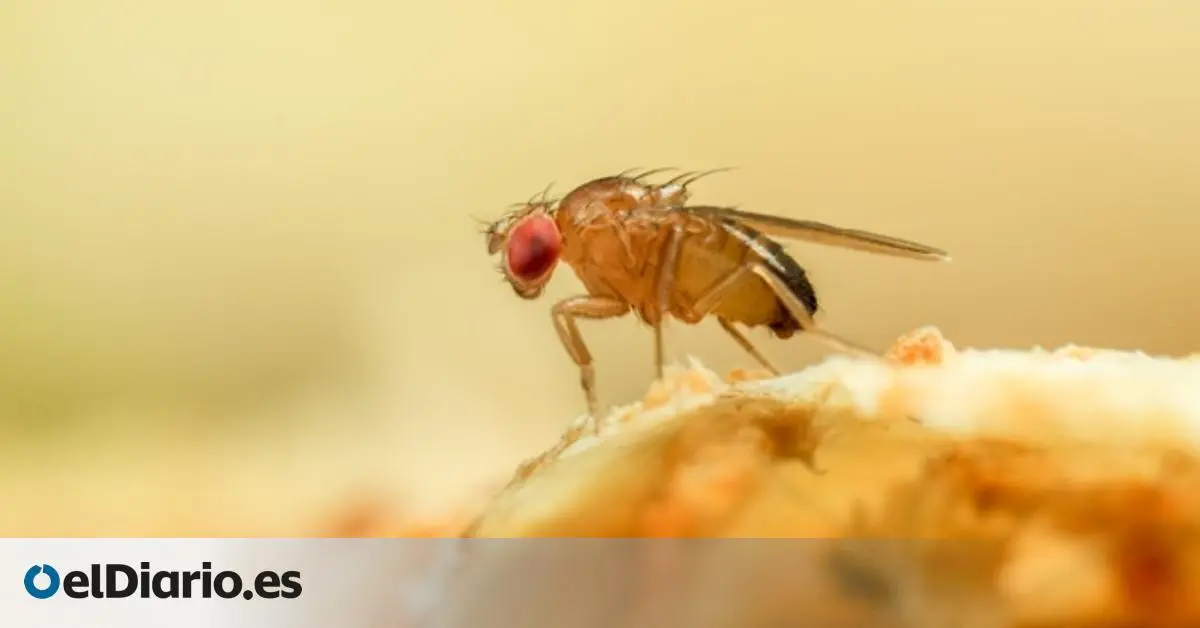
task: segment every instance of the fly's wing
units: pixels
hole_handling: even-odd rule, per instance
[[[806,241],[872,253],[928,261],[946,261],[951,258],[945,251],[926,245],[876,233],[838,227],[819,222],[794,219],[715,206],[688,206],[680,210],[709,219],[732,221],[747,226],[768,236]]]

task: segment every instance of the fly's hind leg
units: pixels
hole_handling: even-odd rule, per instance
[[[798,322],[804,332],[813,335],[843,351],[880,359],[879,354],[830,332],[820,329],[805,307],[799,300],[777,276],[760,263],[748,261],[719,281],[698,298],[692,306],[693,315],[699,318],[713,311],[727,292],[751,274],[756,275],[763,279]],[[720,320],[721,325],[734,339],[740,345],[767,369],[778,372],[762,355],[741,332],[728,321]]]
[[[580,383],[585,395],[589,414],[595,421],[598,409],[595,392],[593,359],[581,336],[576,323],[577,318],[600,320],[614,318],[624,315],[629,311],[629,306],[624,302],[608,298],[588,296],[578,296],[562,300],[552,307],[552,316],[556,330],[564,347],[580,370]]]
[[[733,271],[715,283],[696,299],[690,308],[693,320],[699,320],[713,311],[719,304],[727,292],[752,273],[749,264],[743,264]],[[755,347],[748,337],[731,322],[721,317],[717,317],[720,325],[728,335],[764,368],[775,375],[780,375],[779,371],[765,355]]]
[[[718,317],[718,322],[731,338],[738,344],[760,364],[764,368],[777,377],[781,372],[772,364],[770,360],[755,347],[748,337],[731,322],[723,318]]]
[[[760,264],[753,264],[751,270],[768,284],[793,315],[801,324],[804,331],[817,336],[828,343],[846,351],[872,359],[888,363],[892,361],[877,352],[868,349],[832,333],[816,328],[815,323],[803,305],[781,280],[768,269]],[[923,422],[918,418],[908,414],[908,420],[918,423]]]
[[[875,359],[882,359],[880,354],[830,332],[820,329],[805,307],[780,278],[760,263],[750,263],[747,268],[766,282],[800,325],[804,332],[817,337],[837,348],[844,351]]]

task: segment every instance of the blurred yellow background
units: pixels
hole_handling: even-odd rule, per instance
[[[671,2],[460,1],[413,3],[352,0],[63,1],[4,3],[0,10],[0,530],[5,535],[306,534],[342,505],[375,496],[403,508],[437,508],[549,445],[583,406],[577,373],[550,326],[550,303],[580,290],[572,272],[562,267],[541,302],[521,302],[500,282],[473,217],[490,219],[554,181],[558,190],[633,166],[740,167],[695,185],[695,199],[878,231],[946,248],[954,263],[933,266],[799,244],[788,247],[817,281],[830,328],[880,349],[912,326],[935,323],[958,345],[1023,347],[1075,343],[1181,354],[1200,346],[1194,282],[1200,221],[1200,4],[1177,2]],[[602,403],[624,403],[641,396],[652,378],[651,333],[630,319],[582,328],[595,355]],[[668,332],[672,356],[695,355],[718,370],[752,365],[712,322]],[[794,370],[827,353],[810,340],[771,341],[761,330],[752,335],[777,362]]]

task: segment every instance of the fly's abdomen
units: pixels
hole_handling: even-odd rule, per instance
[[[784,283],[787,288],[804,307],[810,318],[816,314],[819,306],[815,290],[804,269],[776,242],[760,234],[757,239],[769,254],[762,261],[764,266]],[[777,337],[788,338],[798,331],[802,331],[803,327],[782,300],[776,294],[776,316],[768,326]]]
[[[676,282],[680,300],[691,305],[720,282],[748,263],[759,263],[781,280],[811,315],[816,313],[818,304],[814,289],[802,267],[776,242],[743,225],[728,223],[719,227],[718,237],[690,236],[683,248]],[[803,328],[768,284],[755,274],[743,274],[741,279],[729,287],[712,312],[696,312],[702,316],[709,314],[751,327],[766,326],[778,337],[787,338]]]
[[[680,318],[697,320],[701,317],[713,315],[750,326],[767,325],[774,319],[774,297],[769,287],[752,275],[747,275],[726,290],[712,311],[693,311],[692,306],[707,295],[720,283],[753,258],[752,252],[736,240],[723,233],[717,233],[715,237],[704,234],[689,235],[681,249],[674,287],[676,308]]]

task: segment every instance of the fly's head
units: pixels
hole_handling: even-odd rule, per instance
[[[528,202],[498,220],[488,225],[485,231],[489,256],[500,255],[499,270],[518,296],[524,299],[534,299],[540,296],[553,273],[562,252],[562,236],[551,212],[552,201]]]

